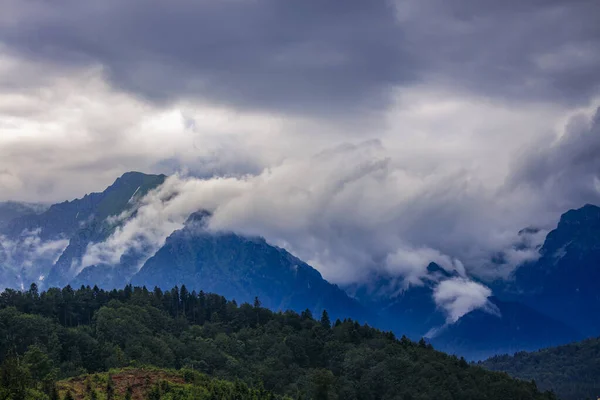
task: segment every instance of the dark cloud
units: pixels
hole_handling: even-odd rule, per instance
[[[598,90],[600,62],[600,29],[597,23],[600,7],[597,1],[473,1],[409,0],[396,3],[389,1],[359,1],[309,0],[290,2],[276,0],[172,1],[121,1],[85,2],[70,0],[50,2],[29,0],[25,2],[10,2],[4,7],[10,21],[0,20],[0,38],[11,50],[33,57],[69,64],[102,64],[114,85],[160,102],[188,96],[236,107],[331,116],[378,109],[387,104],[390,89],[395,85],[434,82],[492,96],[565,102],[584,102]]]
[[[356,0],[341,2],[314,0],[298,2],[229,0],[225,1],[121,1],[111,0],[97,4],[66,0],[58,3],[38,3],[39,7],[53,8],[56,12],[35,12],[27,24],[3,28],[1,32],[3,38],[12,48],[31,56],[85,63],[95,62],[103,65],[114,84],[156,100],[167,100],[184,96],[194,96],[233,106],[330,113],[335,113],[344,108],[383,105],[389,85],[413,78],[415,65],[397,44],[401,41],[401,32],[395,20],[393,8],[385,2],[365,2]]]
[[[511,101],[522,100],[542,100],[554,102],[581,102],[598,93],[600,78],[600,26],[597,22],[600,15],[600,3],[594,0],[566,1],[561,0],[489,1],[463,0],[449,2],[440,0],[422,1],[399,2],[399,15],[409,40],[419,46],[421,62],[433,78],[451,85],[487,95],[505,97]]]

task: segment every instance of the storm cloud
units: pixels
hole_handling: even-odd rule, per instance
[[[0,36],[9,51],[28,58],[68,66],[99,65],[113,85],[159,102],[188,98],[244,109],[313,114],[328,118],[369,113],[389,104],[391,87],[431,82],[461,91],[508,98],[512,101],[552,99],[557,102],[584,103],[597,93],[600,78],[597,73],[600,66],[600,29],[597,23],[599,7],[596,1],[509,1],[505,2],[464,0],[449,2],[438,0],[321,1],[283,2],[275,0],[177,1],[127,1],[108,0],[99,4],[69,0],[54,2],[12,0],[4,3],[0,23]]]

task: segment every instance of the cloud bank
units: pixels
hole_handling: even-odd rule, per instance
[[[548,229],[522,230],[524,221],[551,225],[556,222],[538,211],[540,203],[527,204],[531,192],[525,185],[508,192],[505,186],[489,188],[463,169],[439,168],[425,174],[406,168],[400,160],[395,160],[382,142],[376,140],[334,147],[307,158],[288,159],[255,175],[221,178],[199,178],[181,175],[173,176],[160,188],[144,198],[135,217],[126,223],[106,242],[92,246],[84,259],[84,266],[100,262],[114,263],[129,249],[141,249],[149,243],[156,250],[172,231],[181,227],[190,213],[203,209],[212,212],[209,228],[265,237],[270,242],[285,248],[316,267],[329,281],[345,285],[366,281],[378,276],[402,277],[406,283],[419,284],[427,274],[426,266],[433,261],[449,271],[455,271],[461,276],[472,275],[482,279],[505,278],[521,263],[535,259]]]

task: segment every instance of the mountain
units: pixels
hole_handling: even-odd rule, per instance
[[[221,293],[229,299],[252,303],[257,296],[265,307],[275,310],[284,310],[289,309],[299,311],[309,309],[319,315],[325,308],[333,318],[351,317],[361,321],[369,320],[373,323],[374,317],[359,302],[349,297],[344,291],[324,280],[319,272],[283,249],[268,244],[263,238],[253,237],[245,237],[231,233],[213,233],[205,229],[205,220],[211,216],[205,212],[198,212],[190,217],[184,228],[173,233],[159,251],[145,263],[139,272],[132,278],[131,283],[138,286],[169,288],[184,285],[190,290]]]
[[[544,390],[553,390],[562,400],[596,399],[600,391],[600,338],[592,338],[583,341],[557,347],[549,348],[534,352],[518,352],[512,356],[506,355],[493,357],[478,364],[493,371],[504,371],[515,377],[528,381],[534,379],[539,387]]]
[[[497,283],[494,288],[499,297],[521,302],[539,311],[571,325],[586,335],[600,335],[600,318],[590,318],[600,314],[600,208],[593,205],[587,205],[579,209],[568,211],[562,215],[556,229],[549,233],[540,251],[540,257],[537,261],[528,263],[518,268],[510,281]]]
[[[12,201],[8,202],[0,202],[0,290],[10,287],[18,287],[21,280],[19,271],[10,267],[14,260],[18,263],[24,261],[18,258],[15,260],[14,248],[16,243],[9,237],[3,234],[3,230],[12,220],[29,215],[36,215],[45,211],[48,207],[43,204],[17,202]]]
[[[72,280],[78,272],[77,266],[90,243],[103,241],[119,226],[118,222],[109,223],[109,219],[135,207],[137,200],[164,182],[166,175],[148,175],[137,172],[127,172],[103,192],[86,195],[82,198],[53,205],[42,212],[34,213],[21,213],[0,227],[0,233],[10,245],[10,253],[0,244],[0,264],[16,278],[3,281],[6,287],[21,287],[32,282],[48,286],[61,286]],[[33,259],[32,255],[40,255]],[[1,261],[4,252],[4,262]]]
[[[376,301],[377,293],[385,292],[385,280],[375,286],[378,290],[371,289],[369,294],[358,290],[357,295],[363,302],[367,301],[370,309],[377,310],[380,320],[380,327],[405,335],[414,340],[424,337],[437,349],[462,356],[470,360],[481,360],[493,355],[513,352],[521,350],[536,350],[544,347],[576,341],[583,338],[581,333],[562,322],[518,302],[503,301],[496,297],[490,297],[486,306],[468,313],[452,324],[447,323],[445,314],[434,302],[434,292],[437,285],[447,279],[458,278],[458,272],[448,272],[437,264],[431,262],[428,267],[428,278],[419,285],[411,285],[388,298],[384,297]]]
[[[117,265],[98,264],[80,268],[82,258],[91,244],[103,242],[120,226],[134,216],[140,198],[164,182],[165,176],[131,172],[123,175],[104,191],[87,195],[82,198],[50,206],[46,211],[38,214],[24,214],[13,219],[8,223],[3,232],[19,250],[4,259],[0,244],[0,282],[2,287],[23,288],[36,281],[42,287],[70,285],[76,287],[87,285],[110,289],[120,287],[129,281],[149,287],[170,287],[184,284],[191,290],[217,291],[241,302],[252,302],[257,295],[266,306],[275,309],[311,310],[318,314],[326,308],[333,317],[352,317],[358,320],[375,322],[374,315],[336,286],[325,281],[319,272],[282,249],[269,245],[263,238],[248,238],[233,234],[214,234],[202,229],[201,223],[208,215],[201,212],[191,215],[184,229],[173,233],[164,246],[154,256],[151,249],[138,249],[124,253]],[[25,258],[50,243],[56,245],[57,250],[53,257],[41,258],[31,262]],[[34,243],[37,247],[24,247],[21,243]],[[22,232],[27,232],[28,237],[22,237]],[[124,215],[123,219],[113,217]]]
[[[437,264],[432,262],[428,265],[427,270],[429,279],[425,280],[421,286],[410,285],[405,289],[392,296],[383,306],[379,308],[379,312],[383,320],[389,321],[386,327],[397,332],[401,332],[414,340],[427,336],[430,331],[444,325],[446,317],[442,311],[437,306],[434,300],[434,289],[437,284],[443,280],[455,278],[459,276],[456,271],[449,272]]]
[[[293,399],[375,399],[556,400],[553,394],[540,392],[534,383],[516,380],[503,373],[493,372],[468,364],[465,360],[436,351],[424,342],[413,342],[350,320],[331,322],[328,318],[314,319],[310,313],[278,312],[249,304],[240,305],[215,294],[193,293],[183,289],[149,291],[142,288],[128,286],[124,289],[109,291],[87,288],[74,290],[69,287],[39,293],[35,290],[10,293],[0,296],[0,388],[1,398],[44,399],[44,396],[25,396],[22,389],[24,385],[52,394],[55,385],[61,392],[71,389],[78,398],[102,398],[110,391],[119,396],[127,385],[121,381],[131,379],[130,385],[152,387],[147,399],[245,399],[245,395],[232,396],[220,391],[213,394],[188,392],[181,386],[191,379],[208,390],[232,388],[228,383],[209,381],[207,377],[237,381],[235,388],[250,386]],[[144,379],[123,375],[119,367],[150,365],[149,381],[162,374],[165,381],[155,386]],[[81,378],[66,379],[83,374],[93,374],[87,382]],[[187,367],[178,374],[166,369]],[[114,374],[110,383],[107,372]],[[207,375],[198,378],[197,372]]]
[[[418,284],[410,284],[405,286],[403,281],[393,277],[381,275],[371,279],[370,283],[347,287],[344,289],[368,308],[376,311],[380,318],[380,328],[388,329],[408,337],[413,340],[418,340],[426,335],[432,329],[442,326],[445,322],[445,314],[436,306],[433,296],[435,287],[440,281],[458,276],[457,272],[448,272],[432,261],[427,268],[428,275]]]
[[[136,216],[141,198],[164,182],[167,176],[128,172],[102,192],[89,194],[82,198],[46,207],[16,203],[0,203],[0,249],[0,289],[11,288],[24,289],[33,281],[41,288],[70,284],[73,288],[87,285],[112,290],[128,282],[150,288],[186,285],[189,290],[217,292],[240,302],[252,302],[256,296],[266,306],[275,310],[291,309],[301,311],[307,308],[318,314],[325,309],[335,318],[351,317],[417,340],[425,336],[437,347],[475,360],[492,354],[528,350],[565,343],[600,333],[600,320],[588,317],[600,312],[600,296],[597,290],[600,273],[600,208],[590,205],[564,214],[555,230],[548,234],[543,246],[539,247],[540,258],[518,268],[510,280],[491,284],[494,295],[486,308],[467,313],[454,324],[447,324],[447,315],[434,301],[435,289],[444,281],[456,279],[474,279],[431,263],[422,281],[408,286],[391,276],[377,276],[371,283],[342,289],[324,280],[319,272],[298,258],[258,237],[247,237],[229,232],[212,232],[205,228],[209,213],[199,211],[191,216],[183,228],[172,233],[161,248],[134,246],[122,255],[115,265],[100,263],[83,267],[82,259],[91,245],[105,242],[114,232]],[[519,233],[524,242],[515,246],[528,246],[528,236],[539,234],[534,229],[528,228]]]
[[[10,201],[8,202],[0,202],[0,229],[10,222],[12,220],[26,215],[33,214],[39,214],[43,212],[49,207],[44,204],[30,203]]]
[[[582,334],[564,323],[519,303],[502,301],[497,298],[489,298],[490,304],[484,309],[474,310],[460,318],[457,322],[443,327],[430,340],[436,349],[447,352],[460,355],[470,360],[481,360],[496,354],[504,354],[524,350],[535,350],[545,347],[572,342],[583,338]]]
[[[109,237],[120,224],[119,222],[109,222],[108,218],[117,216],[127,211],[133,211],[136,205],[136,200],[141,198],[151,190],[160,186],[166,180],[166,175],[148,175],[137,172],[128,172],[119,178],[103,192],[86,196],[81,202],[88,201],[82,211],[79,204],[67,203],[65,209],[77,209],[76,219],[85,219],[85,223],[78,226],[76,230],[72,235],[69,244],[51,270],[48,279],[48,285],[61,286],[67,283],[81,271],[73,270],[73,264],[79,262],[85,253],[89,244],[103,241]]]

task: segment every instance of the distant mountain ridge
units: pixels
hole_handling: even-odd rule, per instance
[[[78,271],[74,268],[85,252],[90,243],[105,240],[117,226],[106,223],[108,217],[118,215],[134,205],[134,199],[139,199],[151,190],[161,185],[166,180],[166,175],[148,175],[137,172],[128,172],[119,178],[103,192],[85,195],[83,198],[52,205],[41,213],[18,213],[0,228],[0,234],[18,244],[22,240],[36,241],[41,246],[59,241],[65,242],[66,246],[56,260],[39,261],[34,274],[27,274],[27,269],[19,265],[2,265],[4,270],[11,271],[15,278],[5,286],[16,287],[35,282],[42,286],[62,286],[70,282]],[[27,256],[24,252],[31,251],[26,248],[20,251],[17,245],[11,258],[23,258]],[[23,232],[34,233],[23,239]]]
[[[455,323],[444,327],[430,340],[434,347],[442,351],[461,355],[470,360],[481,360],[496,354],[509,354],[525,350],[536,350],[542,348],[571,342],[582,339],[583,335],[574,328],[563,322],[520,303],[503,301],[492,296],[489,301],[496,309],[498,313],[492,313],[479,309],[466,314]]]
[[[377,303],[362,293],[361,300],[369,301],[370,308],[377,310],[382,328],[404,334],[415,341],[424,336],[437,349],[462,356],[470,360],[481,360],[495,354],[511,353],[523,350],[535,350],[544,347],[567,343],[578,340],[584,337],[579,331],[565,323],[519,302],[504,301],[494,296],[488,299],[489,304],[484,308],[477,309],[466,314],[453,324],[447,324],[445,313],[437,307],[434,298],[434,291],[438,281],[430,280],[416,286],[411,286],[391,297],[381,299]],[[450,273],[435,263],[430,263],[427,270],[443,279],[459,278],[456,272]]]
[[[69,245],[53,267],[48,278],[48,284],[59,286],[65,285],[72,279],[76,277],[73,273],[72,265],[82,258],[90,244],[103,241],[109,237],[119,225],[119,223],[107,223],[107,217],[117,216],[135,206],[135,200],[143,197],[150,191],[157,188],[164,183],[166,175],[148,175],[137,172],[129,172],[119,178],[102,193],[94,194],[91,203],[91,207],[85,209],[84,218],[88,218],[89,222],[78,228],[75,235],[71,239]],[[119,285],[130,278],[131,274],[124,274],[113,278],[115,285]]]
[[[5,225],[15,218],[31,214],[39,214],[47,210],[49,205],[38,203],[31,203],[11,201],[5,202],[0,202],[0,229]]]
[[[600,318],[589,318],[600,314],[600,207],[588,204],[581,208],[563,213],[557,227],[548,234],[540,252],[539,260],[525,264],[516,270],[512,280],[497,283],[494,287],[494,291],[504,298],[524,303],[541,312],[559,319],[581,331],[584,335],[600,335]]]

